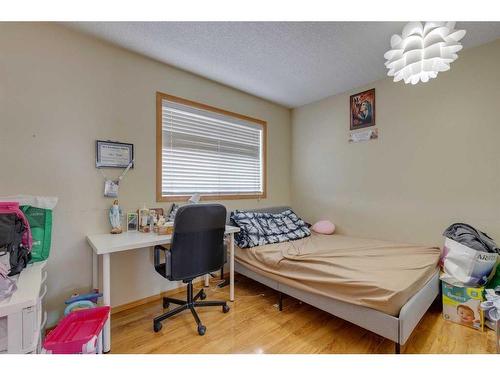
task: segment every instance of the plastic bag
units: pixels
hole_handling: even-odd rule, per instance
[[[486,284],[495,271],[494,269],[498,257],[498,253],[490,253],[482,251],[478,251],[448,238],[446,238],[443,250],[443,266],[445,274],[445,278],[450,278],[460,282],[467,286],[481,286]]]
[[[26,205],[22,205],[21,209],[29,222],[33,241],[32,249],[31,250],[32,262],[37,262],[45,260],[49,257],[51,244],[52,218],[52,210]]]

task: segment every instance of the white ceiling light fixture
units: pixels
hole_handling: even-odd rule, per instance
[[[394,34],[391,39],[391,50],[385,53],[383,58],[387,59],[385,65],[388,69],[388,76],[394,76],[394,83],[404,79],[405,84],[416,84],[420,81],[427,82],[432,78],[436,78],[439,72],[450,70],[450,64],[457,59],[458,55],[455,53],[463,49],[460,41],[466,34],[466,30],[455,30],[455,22],[426,22],[424,26],[421,22],[409,22],[404,28],[401,35]]]

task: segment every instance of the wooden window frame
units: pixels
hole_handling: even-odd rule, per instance
[[[265,199],[267,196],[267,122],[262,120],[211,106],[161,92],[156,92],[156,202],[163,202],[185,201],[192,195],[175,195],[163,196],[162,191],[162,172],[163,168],[162,161],[162,148],[163,144],[162,139],[163,134],[162,123],[162,101],[166,100],[204,110],[240,119],[258,124],[262,126],[263,130],[262,151],[263,164],[262,176],[263,192],[259,194],[250,193],[232,194],[201,194],[201,200],[224,200],[247,199]]]

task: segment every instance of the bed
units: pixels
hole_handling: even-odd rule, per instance
[[[399,244],[383,241],[355,238],[336,234],[328,236],[313,233],[310,237],[288,242],[265,245],[246,249],[235,248],[235,271],[267,286],[281,293],[286,294],[389,339],[395,343],[395,352],[399,354],[401,346],[405,344],[414,329],[439,293],[438,248]],[[257,212],[278,213],[290,208],[286,207],[271,207],[251,211]]]

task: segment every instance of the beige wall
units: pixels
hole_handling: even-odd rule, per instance
[[[155,204],[155,91],[161,91],[268,121],[268,198],[262,201],[248,200],[223,202],[229,209],[290,203],[290,111],[285,108],[96,40],[55,24],[16,24],[0,23],[0,169],[1,173],[0,196],[20,193],[58,196],[60,200],[54,215],[53,245],[49,263],[48,298],[52,322],[63,307],[63,300],[76,290],[85,291],[91,287],[91,251],[85,240],[86,233],[108,232],[107,210],[112,200],[103,197],[103,179],[95,167],[95,139],[109,139],[135,143],[136,167],[128,173],[120,190],[120,202],[125,212],[135,210],[144,204],[169,208],[169,204]],[[112,256],[112,304],[117,305],[155,294],[178,285],[166,282],[153,271],[150,249],[144,249]],[[107,170],[109,176],[117,176],[119,171]]]
[[[327,217],[337,224],[339,232],[360,236],[418,243],[441,244],[441,233],[451,222],[464,221],[482,229],[500,241],[500,119],[497,113],[500,105],[500,39],[489,44],[460,52],[458,60],[452,64],[450,72],[440,73],[437,79],[414,86],[395,83],[389,78],[292,110],[292,203],[299,213],[312,221]],[[349,114],[349,95],[372,87],[376,89],[376,125],[379,129],[379,139],[364,143],[348,144]]]

